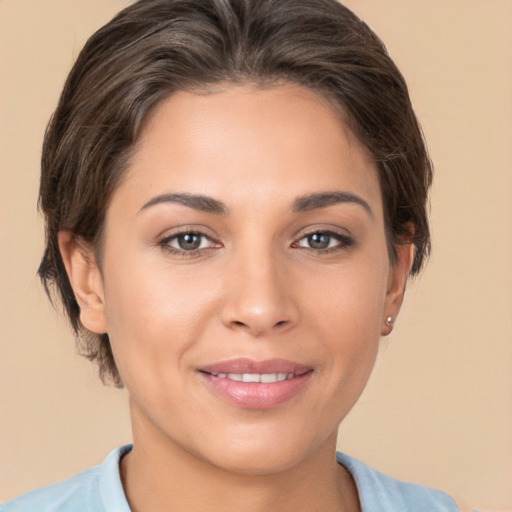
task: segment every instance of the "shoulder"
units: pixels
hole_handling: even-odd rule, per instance
[[[110,453],[101,465],[93,467],[59,483],[38,489],[23,495],[0,506],[0,512],[103,512],[107,511],[129,512],[119,475],[119,459],[131,447],[121,447]]]
[[[62,482],[32,491],[4,504],[0,508],[0,512],[27,512],[31,511],[44,512],[52,512],[56,511],[63,512],[81,510],[87,511],[92,510],[102,510],[102,508],[91,508],[85,504],[95,496],[98,496],[98,481],[99,467],[94,467],[76,475],[73,477]]]
[[[366,512],[396,512],[401,511],[406,512],[455,512],[459,510],[454,500],[446,493],[419,485],[397,480],[372,469],[363,463],[345,454],[337,453],[337,461],[341,464],[350,472],[354,479],[358,490],[362,509]]]

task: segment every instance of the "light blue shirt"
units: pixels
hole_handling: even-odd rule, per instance
[[[103,463],[62,482],[30,492],[0,506],[0,512],[130,512],[121,481],[119,469],[119,462],[122,456],[130,450],[132,446],[128,445],[116,449],[109,454]],[[453,500],[445,493],[414,484],[402,482],[377,472],[356,459],[337,452],[337,461],[351,473],[358,489],[362,512],[457,512],[458,508]]]

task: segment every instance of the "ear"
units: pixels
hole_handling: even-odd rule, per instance
[[[414,258],[414,246],[412,242],[407,242],[397,246],[396,250],[397,254],[396,262],[391,266],[388,280],[384,311],[383,312],[384,316],[382,320],[381,335],[385,336],[390,334],[401,307],[404,296],[406,283]]]
[[[71,286],[80,309],[80,321],[87,329],[98,334],[106,333],[106,325],[104,307],[104,296],[103,281],[100,270],[97,265],[92,248],[79,240],[66,230],[58,233],[58,241],[61,254]]]

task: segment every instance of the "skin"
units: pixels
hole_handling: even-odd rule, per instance
[[[391,266],[387,252],[381,194],[376,171],[369,155],[327,103],[314,93],[291,84],[267,89],[230,85],[206,95],[180,91],[161,103],[147,120],[127,173],[114,194],[107,213],[101,271],[94,261],[93,250],[79,243],[67,232],[60,233],[61,252],[80,307],[82,324],[95,333],[108,332],[118,367],[129,394],[135,448],[121,461],[122,479],[133,511],[208,510],[270,511],[359,510],[357,491],[348,471],[334,462],[337,427],[359,397],[373,368],[381,336],[391,331],[384,319],[398,315],[412,258],[411,244],[398,246],[398,262]],[[298,394],[274,408],[258,410],[237,406],[212,392],[197,371],[203,365],[241,357],[258,361],[279,358],[310,366],[312,374]],[[201,194],[222,203],[225,213],[213,213],[161,198],[162,194]],[[340,191],[352,200],[298,207],[297,198]],[[175,234],[184,229],[202,233],[197,251],[184,250]],[[328,249],[312,246],[311,233],[324,234]]]

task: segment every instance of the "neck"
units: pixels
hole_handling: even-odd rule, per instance
[[[346,469],[336,463],[334,457],[336,438],[335,433],[318,449],[293,466],[271,474],[256,474],[222,468],[186,450],[161,434],[149,435],[148,429],[134,423],[134,445],[132,451],[124,457],[121,463],[121,475],[126,495],[132,512],[168,512],[176,510],[188,510],[213,512],[243,510],[247,512],[267,512],[289,510],[308,512],[315,510],[325,510],[340,512],[359,511],[357,492],[354,482]]]

